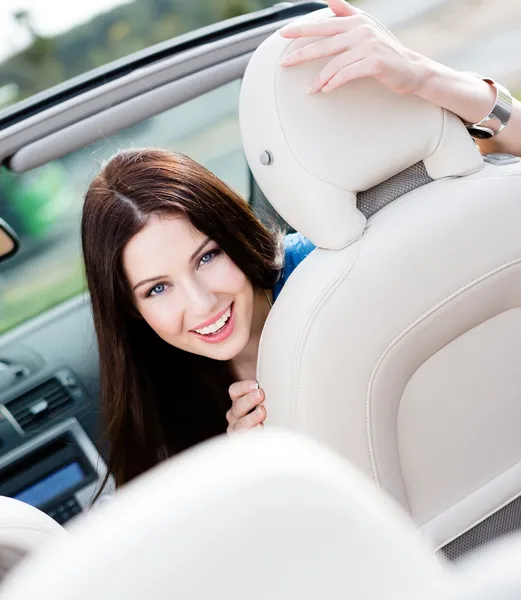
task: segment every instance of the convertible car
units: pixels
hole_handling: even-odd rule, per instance
[[[327,17],[319,1],[280,5],[182,36],[76,78],[0,113],[0,159],[9,178],[26,189],[49,164],[66,172],[65,188],[80,196],[100,162],[122,145],[174,147],[203,162],[243,195],[263,219],[275,218],[304,233],[317,247],[288,281],[269,316],[261,343],[258,378],[266,392],[267,429],[240,440],[217,439],[168,462],[117,492],[107,506],[90,507],[105,472],[106,447],[98,426],[98,363],[88,295],[84,294],[78,240],[78,207],[67,203],[52,246],[23,261],[24,239],[2,224],[0,375],[0,495],[5,508],[0,523],[0,548],[6,549],[5,571],[28,552],[35,556],[14,569],[5,600],[34,596],[43,580],[45,598],[142,597],[147,588],[158,598],[222,596],[285,597],[497,597],[519,589],[511,556],[520,557],[519,542],[485,560],[492,578],[477,587],[479,568],[460,587],[447,574],[454,564],[493,541],[521,529],[521,399],[521,272],[521,162],[507,153],[482,156],[457,117],[414,97],[395,95],[372,80],[355,82],[330,95],[305,96],[311,70],[306,66],[282,72],[278,60],[296,43],[274,33],[289,20]],[[61,560],[66,574],[44,575]],[[37,548],[52,538],[47,556]],[[267,432],[269,425],[291,432]]]
[[[101,162],[117,149],[126,146],[157,146],[175,149],[199,160],[242,194],[265,219],[276,214],[255,183],[242,149],[238,119],[240,81],[250,55],[265,38],[289,20],[324,6],[319,2],[308,2],[296,5],[283,5],[220,23],[162,43],[78,77],[7,108],[0,115],[0,149],[4,192],[18,190],[17,202],[28,201],[45,191],[43,199],[33,201],[33,213],[51,212],[54,217],[46,242],[37,243],[38,235],[29,236],[20,230],[20,252],[2,263],[0,274],[0,407],[0,494],[19,498],[39,507],[63,524],[88,506],[104,470],[104,445],[99,431],[98,384],[98,359],[88,296],[85,291],[79,244],[79,219],[82,195]],[[60,174],[59,183],[42,184],[57,170]],[[40,217],[38,233],[46,219]]]

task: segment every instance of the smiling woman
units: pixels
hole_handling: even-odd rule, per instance
[[[152,329],[166,342],[182,350],[219,360],[231,360],[239,356],[250,340],[250,325],[252,320],[253,298],[253,287],[243,272],[211,238],[194,228],[185,217],[153,216],[146,226],[129,241],[123,252],[123,269],[132,291],[132,300],[139,313]],[[154,270],[162,275],[151,275]]]
[[[269,232],[254,215],[248,204],[212,173],[184,155],[157,150],[135,150],[117,153],[90,185],[85,200],[82,223],[82,243],[100,356],[101,395],[111,448],[109,468],[119,486],[168,457],[230,428],[232,422],[239,430],[260,424],[266,415],[263,408],[247,414],[264,400],[254,381],[260,335],[271,305],[271,294],[282,269],[282,240],[278,231]]]
[[[20,251],[16,257],[0,264],[0,334],[65,301],[83,294],[86,289],[79,244],[79,224],[81,209],[81,191],[86,189],[99,164],[110,157],[118,148],[152,145],[176,149],[190,155],[209,168],[246,199],[250,196],[247,165],[240,144],[237,109],[240,81],[234,80],[116,134],[28,172],[15,173],[2,166],[0,170],[0,213],[15,229],[20,237]]]

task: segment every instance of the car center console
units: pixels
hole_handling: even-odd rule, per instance
[[[63,524],[90,507],[106,473],[106,465],[81,423],[81,416],[92,409],[92,404],[77,376],[69,368],[63,368],[41,376],[37,382],[9,397],[0,397],[0,495],[11,497],[33,505]]]
[[[89,506],[104,476],[106,467],[94,446],[77,420],[73,418],[59,424],[0,458],[0,495],[8,496],[25,502],[42,510],[62,524],[81,512]]]

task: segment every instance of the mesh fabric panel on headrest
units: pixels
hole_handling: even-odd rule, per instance
[[[399,197],[415,189],[433,181],[429,176],[424,165],[423,161],[415,164],[387,180],[363,192],[357,193],[357,208],[368,218],[385,206]]]

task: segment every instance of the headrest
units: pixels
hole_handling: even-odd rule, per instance
[[[468,174],[483,167],[482,157],[463,124],[455,115],[415,96],[396,94],[372,78],[364,78],[350,82],[332,92],[306,94],[313,80],[330,58],[321,59],[291,67],[281,67],[278,62],[283,56],[315,40],[309,39],[286,40],[277,31],[259,46],[250,61],[243,79],[240,102],[240,122],[245,153],[254,177],[269,201],[284,219],[318,246],[326,248],[342,248],[360,236],[367,219],[357,207],[357,194],[381,183],[423,160],[429,178],[433,180]],[[328,8],[307,15],[295,22],[320,20],[334,15]]]

